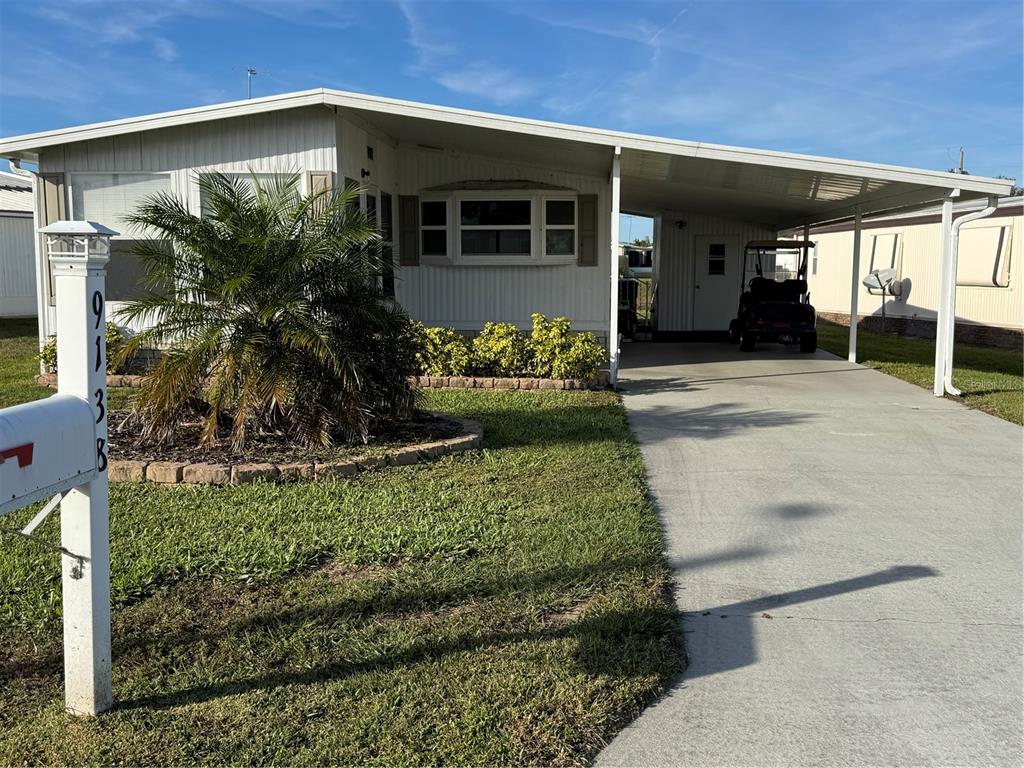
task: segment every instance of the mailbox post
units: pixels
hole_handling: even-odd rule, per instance
[[[110,615],[110,583],[107,426],[105,273],[109,257],[109,237],[119,233],[93,222],[61,221],[39,230],[47,236],[49,259],[55,270],[58,394],[75,396],[90,404],[95,427],[95,478],[68,491],[61,501],[61,547],[77,556],[62,555],[65,690],[66,708],[74,714],[94,715],[112,706]]]

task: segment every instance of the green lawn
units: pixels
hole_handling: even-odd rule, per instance
[[[953,382],[964,393],[961,402],[1018,424],[1024,424],[1024,355],[1021,350],[994,349],[957,343],[955,347]],[[858,330],[858,355],[860,363],[928,389],[932,389],[934,370],[934,341],[916,338],[888,335]],[[819,321],[818,328],[819,346],[844,358],[847,353],[849,329],[845,326]]]
[[[35,385],[33,378],[39,373],[39,364],[35,357],[38,352],[37,327],[35,319],[28,320],[0,320],[0,407],[5,407],[47,396],[53,392]]]
[[[62,712],[58,558],[33,542],[5,534],[0,541],[0,763],[59,763],[178,764],[183,763],[582,764],[607,740],[680,672],[679,636],[659,526],[645,494],[644,472],[620,403],[613,393],[428,391],[429,407],[479,420],[485,428],[484,451],[447,457],[436,463],[367,474],[349,482],[210,488],[115,484],[111,494],[116,709],[98,718],[78,721]],[[0,391],[4,404],[46,394],[32,386],[34,341],[7,329],[1,338]],[[39,533],[56,542],[59,525],[51,518]],[[22,523],[31,512],[23,509],[5,524]]]

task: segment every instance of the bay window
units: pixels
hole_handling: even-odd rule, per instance
[[[456,191],[443,196],[420,198],[420,243],[422,256],[435,263],[466,265],[567,264],[575,262],[577,251],[577,200],[575,195],[508,190],[504,191]]]

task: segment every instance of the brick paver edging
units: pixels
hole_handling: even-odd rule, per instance
[[[475,449],[481,446],[483,431],[479,423],[442,414],[434,414],[460,424],[463,433],[451,438],[394,449],[382,455],[344,458],[322,462],[290,462],[286,463],[256,462],[237,464],[201,463],[136,460],[110,460],[108,470],[110,482],[135,482],[146,481],[164,484],[195,484],[216,485],[243,484],[259,479],[278,482],[349,477],[359,472],[391,466],[404,466],[426,461],[448,454]]]
[[[593,380],[574,379],[512,378],[467,376],[424,376],[410,377],[410,383],[421,388],[495,389],[512,390],[600,390],[609,388],[607,372],[603,372]],[[126,387],[137,388],[141,387],[144,376],[138,375],[118,375],[112,374],[107,377],[107,387]],[[56,373],[39,374],[35,379],[37,384],[55,388],[57,383]]]

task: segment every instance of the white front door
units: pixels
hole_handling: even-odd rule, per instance
[[[736,316],[740,289],[741,254],[738,237],[734,235],[695,235],[693,329],[699,331],[728,331],[730,320]]]

